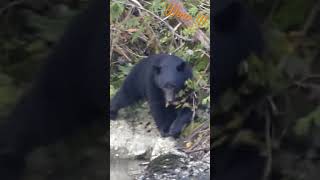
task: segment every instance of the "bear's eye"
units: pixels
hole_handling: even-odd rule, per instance
[[[157,66],[154,65],[153,68],[156,73],[156,74],[160,74],[161,70],[161,67]]]
[[[177,71],[183,71],[185,67],[185,62],[182,62],[181,64],[176,67]]]

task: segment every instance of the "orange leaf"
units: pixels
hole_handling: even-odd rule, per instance
[[[136,32],[140,29],[128,29],[127,32],[132,33],[132,32]]]

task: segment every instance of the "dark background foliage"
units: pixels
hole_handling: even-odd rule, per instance
[[[88,0],[16,0],[12,1],[4,0],[0,2],[0,124],[6,121],[6,117],[23,91],[30,86],[34,77],[44,62],[45,58],[50,52],[57,41],[64,31],[67,24],[73,17],[88,5]],[[100,157],[106,157],[106,143],[104,137],[100,132],[105,132],[105,127],[97,127],[89,128],[81,130],[75,136],[66,138],[58,143],[37,149],[27,158],[27,167],[24,178],[25,180],[58,179],[66,180],[73,179],[105,179],[108,175],[106,169],[106,160]]]
[[[267,48],[263,58],[251,57],[240,66],[239,77],[244,76],[244,81],[239,88],[227,91],[224,95],[219,108],[214,111],[215,115],[213,132],[227,132],[223,130],[236,130],[234,136],[234,142],[244,142],[257,146],[268,159],[265,171],[270,179],[301,180],[307,180],[318,179],[320,164],[319,144],[320,96],[320,67],[319,58],[320,36],[319,32],[320,2],[312,0],[301,1],[297,0],[274,0],[270,1],[258,0],[248,0],[249,5],[262,23],[262,28],[267,44]],[[231,136],[231,133],[223,133],[223,136]],[[226,126],[217,125],[223,122]]]

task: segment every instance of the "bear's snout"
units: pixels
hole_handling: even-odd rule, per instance
[[[163,89],[165,97],[166,104],[172,104],[175,100],[175,93],[176,85],[171,83],[167,83],[167,85],[166,83]]]
[[[173,89],[165,89],[164,91],[166,103],[172,104],[175,100],[175,94]]]

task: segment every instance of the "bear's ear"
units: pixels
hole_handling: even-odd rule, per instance
[[[153,68],[156,73],[156,74],[160,74],[161,70],[161,67],[157,66],[158,65],[153,65]]]
[[[185,68],[186,64],[187,63],[183,62],[181,64],[176,67],[177,71],[183,71]]]

